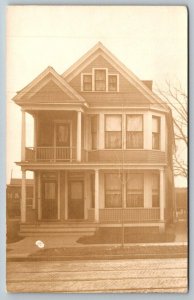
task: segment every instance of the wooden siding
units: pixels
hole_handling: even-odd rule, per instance
[[[122,75],[106,60],[100,55],[81,72],[70,81],[70,85],[82,95],[90,104],[94,104],[94,103],[102,105],[110,103],[114,104],[118,102],[121,105],[123,102],[125,106],[130,104],[135,105],[145,105],[150,103],[145,96],[141,93],[126,79]],[[81,92],[81,73],[92,73],[92,68],[108,68],[108,73],[119,74],[119,92]]]
[[[165,152],[149,150],[97,150],[95,151],[89,151],[88,154],[88,161],[91,162],[95,162],[99,161],[104,162],[109,162],[113,161],[122,162],[146,163],[165,163],[168,161],[167,160]]]

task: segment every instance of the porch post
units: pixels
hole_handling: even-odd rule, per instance
[[[99,220],[99,171],[97,168],[95,171],[95,221],[98,222]]]
[[[40,172],[38,172],[38,189],[37,191],[38,195],[37,199],[38,197],[38,220],[41,220],[42,213],[41,208],[41,179]]]
[[[21,161],[25,161],[25,154],[26,138],[26,125],[25,114],[25,110],[22,109],[22,121],[21,136]]]
[[[26,171],[22,170],[22,179],[21,194],[21,223],[25,223],[26,221]]]
[[[165,199],[165,193],[164,178],[164,170],[162,169],[160,169],[160,221],[164,221],[164,215]]]
[[[58,177],[57,184],[57,194],[58,208],[57,217],[59,221],[60,219],[60,183],[61,175],[59,170],[57,176]]]
[[[81,111],[78,111],[77,114],[77,161],[81,161],[81,130],[82,132],[81,123]]]
[[[33,183],[33,196],[32,209],[35,209],[36,207],[36,173],[34,170]]]
[[[65,220],[69,219],[68,218],[68,173],[66,172],[68,172],[66,169],[65,174],[65,184],[64,182],[65,188]]]
[[[35,113],[34,118],[34,144],[35,156],[35,160],[36,162],[37,151],[37,147],[36,149],[37,145],[37,116]]]

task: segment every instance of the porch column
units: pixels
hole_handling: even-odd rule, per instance
[[[33,181],[33,196],[32,209],[35,209],[36,207],[36,173],[34,170]]]
[[[38,188],[37,192],[38,196],[37,194],[38,202],[38,220],[41,220],[42,213],[41,208],[41,179],[40,172],[38,172]]]
[[[21,194],[21,223],[25,223],[26,221],[26,171],[22,170],[22,179]]]
[[[99,171],[97,168],[95,171],[95,221],[98,222],[99,220]]]
[[[78,111],[77,114],[77,161],[81,161],[81,129],[82,131],[81,126],[81,111]]]
[[[57,174],[57,179],[58,177],[57,184],[57,196],[58,206],[57,219],[60,220],[60,209],[61,211],[60,206],[61,206],[60,203],[60,199],[61,199],[60,195],[60,191],[61,177],[60,171],[58,171]]]
[[[36,146],[37,148],[37,116],[35,113],[34,118],[34,144],[35,156],[35,160],[36,162],[37,151]]]
[[[21,161],[25,161],[25,155],[26,139],[26,125],[25,112],[22,108],[22,121],[21,136]]]
[[[162,169],[160,169],[160,221],[164,221],[164,215],[165,199],[165,192],[164,177],[164,170]]]

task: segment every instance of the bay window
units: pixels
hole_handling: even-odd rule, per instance
[[[121,149],[122,147],[122,115],[106,115],[105,120],[105,145],[106,149]]]
[[[105,208],[117,208],[122,207],[122,196],[121,179],[119,175],[120,174],[116,174],[112,173],[114,174],[105,174]]]
[[[144,175],[139,173],[133,173],[127,175],[127,192],[126,203],[126,207],[143,207],[144,205]]]
[[[127,123],[126,130],[126,147],[129,149],[142,149],[143,147],[143,116],[141,115],[127,115],[127,120],[126,118]]]
[[[160,203],[159,205],[159,174],[155,173],[153,173],[152,176],[152,207],[159,207]]]
[[[160,148],[160,117],[153,116],[152,119],[152,149],[154,149],[159,150]]]

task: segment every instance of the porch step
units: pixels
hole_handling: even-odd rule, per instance
[[[60,234],[65,233],[74,234],[81,233],[84,235],[91,235],[96,231],[97,227],[98,226],[92,223],[91,224],[75,223],[67,224],[57,223],[52,223],[44,224],[40,223],[42,224],[21,224],[20,227],[20,235],[33,235],[38,233],[51,234]]]

